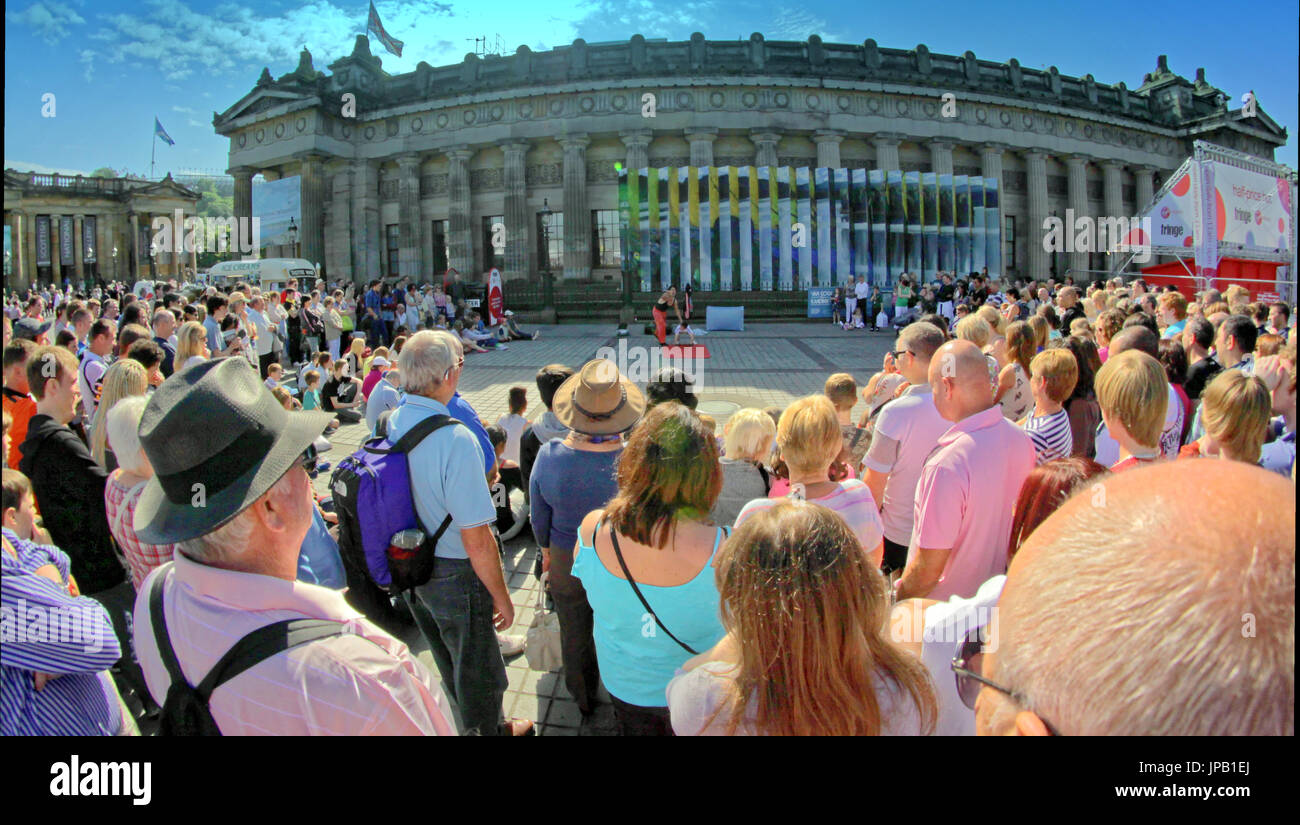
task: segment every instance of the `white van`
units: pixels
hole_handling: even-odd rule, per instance
[[[269,258],[251,261],[236,261],[217,263],[208,272],[208,283],[226,290],[241,281],[258,286],[264,291],[284,289],[291,278],[298,279],[300,289],[309,291],[317,276],[316,267],[307,259],[282,258]]]

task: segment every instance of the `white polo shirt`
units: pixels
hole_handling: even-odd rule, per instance
[[[913,529],[915,492],[926,459],[937,446],[938,440],[953,424],[942,418],[935,406],[930,385],[911,385],[901,397],[886,404],[875,421],[872,444],[863,461],[865,467],[889,475],[883,494],[882,517],[885,538],[902,546],[909,546]]]

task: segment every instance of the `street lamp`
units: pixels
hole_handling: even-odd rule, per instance
[[[552,213],[549,207],[548,199],[544,199],[543,208],[541,212],[542,220],[542,246],[543,264],[542,268],[543,288],[543,299],[544,309],[550,309],[554,307],[553,286],[553,276],[551,272],[549,238],[550,225]]]
[[[297,243],[298,237],[298,228],[295,223],[293,218],[291,217],[288,233],[290,243],[292,250],[292,257],[298,257]]]

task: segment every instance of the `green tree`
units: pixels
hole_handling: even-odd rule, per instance
[[[110,167],[101,167],[96,169],[91,173],[91,177],[100,178],[114,178],[118,176],[118,172]]]

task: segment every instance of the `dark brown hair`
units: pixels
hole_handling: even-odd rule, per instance
[[[1091,459],[1077,456],[1050,460],[1034,468],[1027,477],[1021,488],[1015,504],[1007,553],[1008,563],[1032,532],[1053,513],[1076,491],[1092,478],[1109,473],[1108,469]]]
[[[672,527],[679,518],[698,519],[707,517],[721,490],[722,475],[716,438],[692,410],[676,402],[666,402],[652,408],[632,431],[622,455],[618,458],[617,479],[619,491],[605,511],[614,530],[638,542],[656,548],[663,548],[669,543]]]

